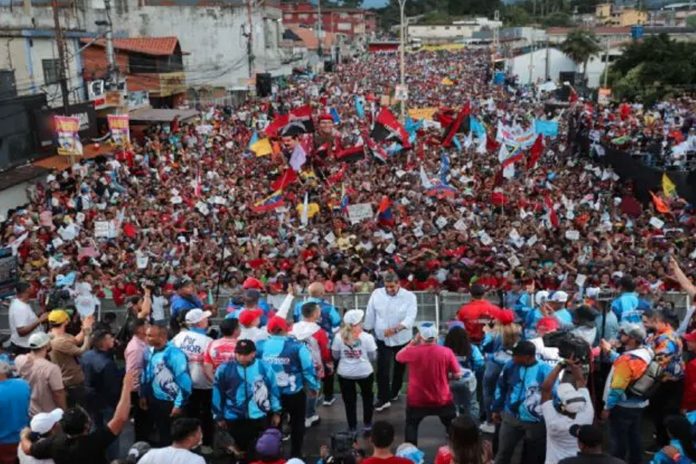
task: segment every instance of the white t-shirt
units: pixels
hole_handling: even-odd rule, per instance
[[[16,298],[12,300],[9,309],[9,323],[11,334],[10,341],[16,345],[25,348],[29,348],[28,339],[33,333],[42,332],[43,331],[40,325],[30,333],[23,337],[18,334],[17,328],[28,326],[34,323],[38,318],[30,306],[19,299]]]
[[[204,458],[188,450],[177,448],[170,447],[153,449],[146,453],[138,462],[138,464],[205,464]]]
[[[167,299],[165,297],[157,295],[152,297],[152,303],[151,307],[152,315],[153,320],[160,321],[165,319],[165,313],[164,308],[167,303]]]
[[[337,374],[343,377],[353,379],[360,379],[368,377],[374,370],[370,361],[370,356],[374,354],[377,350],[376,342],[370,333],[362,332],[353,346],[346,345],[340,335],[336,335],[332,343],[331,351],[339,354],[339,361],[337,370]]]
[[[212,383],[206,376],[203,369],[204,355],[213,339],[206,335],[190,330],[183,330],[173,338],[172,342],[175,346],[183,351],[187,355],[189,369],[194,389],[212,389]]]
[[[577,391],[586,399],[586,405],[583,411],[577,414],[574,419],[558,412],[554,406],[553,400],[549,400],[540,405],[546,426],[546,455],[545,464],[557,464],[561,459],[576,456],[579,450],[577,443],[577,438],[570,435],[569,430],[572,425],[588,425],[593,423],[594,411],[591,399],[587,388],[582,388]]]

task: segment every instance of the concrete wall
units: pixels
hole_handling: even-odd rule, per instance
[[[512,74],[518,76],[518,82],[523,85],[529,84],[530,70],[530,63],[532,66],[532,81],[536,83],[545,81],[547,56],[546,49],[541,49],[534,52],[531,57],[529,53],[524,54],[507,60],[507,68],[510,69]],[[548,53],[549,69],[549,75],[551,79],[557,81],[559,77],[559,72],[570,71],[575,71],[576,67],[575,63],[557,49],[550,48]]]
[[[15,208],[25,205],[30,202],[27,193],[27,188],[39,179],[20,183],[1,191],[0,198],[0,221],[4,221],[7,217],[7,210]]]

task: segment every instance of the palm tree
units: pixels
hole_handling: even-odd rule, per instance
[[[601,51],[601,47],[595,35],[592,31],[585,29],[575,29],[568,34],[565,40],[561,45],[560,49],[572,60],[577,64],[583,64],[583,79],[586,79],[588,61],[591,57],[596,55]]]

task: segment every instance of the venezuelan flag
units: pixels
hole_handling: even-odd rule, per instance
[[[258,140],[252,144],[250,144],[249,149],[254,152],[257,157],[265,156],[270,155],[273,151],[272,146],[268,138],[258,139]]]
[[[279,190],[264,199],[257,202],[251,208],[254,213],[261,213],[275,210],[277,208],[284,206],[284,201],[283,192]]]

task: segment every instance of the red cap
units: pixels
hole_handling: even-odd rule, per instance
[[[546,316],[539,320],[537,327],[537,332],[544,331],[542,332],[546,333],[552,332],[558,329],[560,325],[558,319],[552,316]]]
[[[262,282],[259,280],[253,277],[247,277],[243,283],[243,289],[252,289],[263,290],[264,286]]]
[[[247,326],[251,326],[254,321],[262,316],[263,311],[259,309],[244,309],[239,315],[239,321],[241,325]]]
[[[269,333],[288,332],[290,329],[289,325],[286,320],[278,316],[273,316],[269,321],[267,325],[267,329]]]
[[[496,319],[503,325],[508,325],[513,323],[514,321],[514,312],[510,310],[503,310]]]
[[[318,120],[321,121],[325,120],[333,122],[333,118],[330,114],[326,113],[322,113],[324,114],[319,115]]]
[[[686,341],[696,341],[696,330],[694,330],[691,332],[683,335],[683,339]]]

